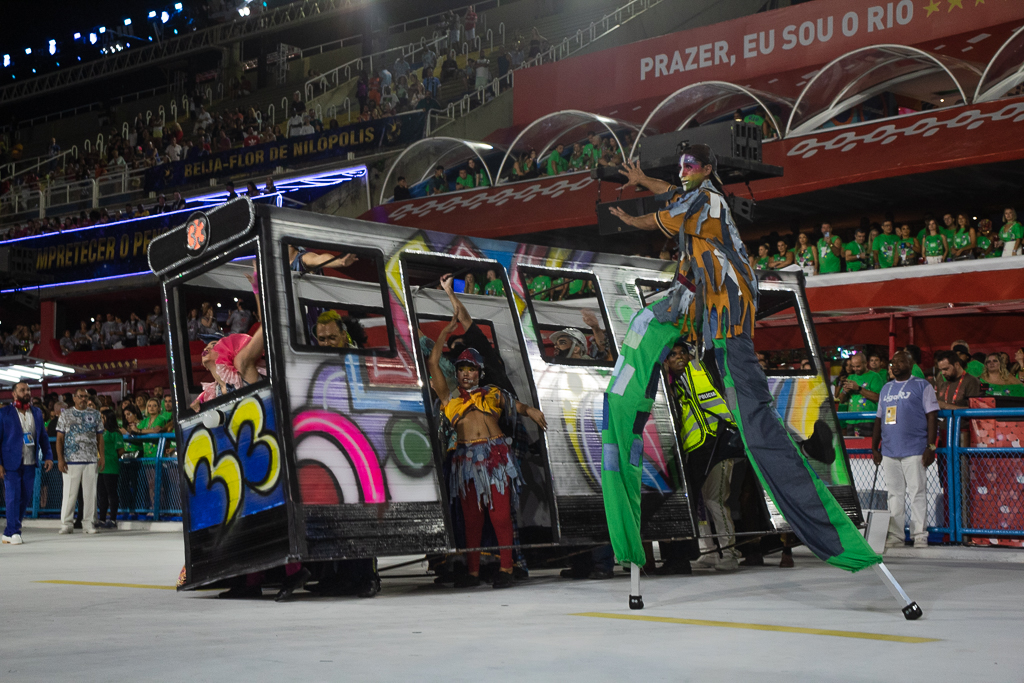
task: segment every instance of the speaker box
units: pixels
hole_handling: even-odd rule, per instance
[[[680,147],[683,143],[709,145],[718,157],[731,157],[757,163],[762,162],[761,137],[761,128],[754,124],[743,122],[732,121],[701,126],[642,138],[639,144],[639,159],[642,164],[672,157],[678,158]]]

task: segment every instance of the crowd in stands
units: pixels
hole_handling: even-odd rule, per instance
[[[941,221],[932,215],[926,215],[922,221],[897,223],[889,217],[881,223],[865,223],[856,228],[849,242],[834,232],[830,223],[822,223],[819,238],[804,232],[795,233],[795,239],[779,235],[748,245],[751,266],[758,270],[800,270],[807,276],[881,268],[904,267],[953,261],[1020,255],[1024,241],[1024,226],[1019,222],[1015,208],[1007,207],[1003,211],[998,229],[990,218],[974,216],[965,212],[942,214]]]

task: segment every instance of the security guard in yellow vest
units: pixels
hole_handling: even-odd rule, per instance
[[[739,553],[732,547],[735,543],[735,526],[727,503],[730,493],[732,474],[735,460],[744,457],[742,447],[733,437],[739,434],[725,401],[702,362],[691,354],[690,347],[681,338],[674,345],[664,364],[673,380],[671,389],[674,401],[678,404],[681,427],[681,439],[686,456],[689,481],[695,486],[700,486],[709,520],[713,526],[721,550],[720,557],[708,556],[711,566],[720,571],[731,571],[738,568]]]

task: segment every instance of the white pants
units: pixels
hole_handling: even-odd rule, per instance
[[[61,522],[66,528],[74,525],[74,513],[79,485],[81,485],[83,493],[83,529],[92,529],[97,515],[96,498],[97,472],[97,463],[84,464],[69,464],[67,473],[62,474],[63,484],[63,495],[61,513]]]
[[[925,518],[927,510],[926,497],[926,475],[922,456],[912,456],[900,459],[883,456],[882,468],[888,493],[888,508],[890,512],[889,537],[902,541],[905,537],[905,512],[906,496],[909,495],[911,503],[911,513],[910,530],[916,546],[919,539],[923,544],[927,544],[927,532],[925,528]]]
[[[720,462],[711,469],[701,489],[706,510],[710,521],[713,525],[719,547],[724,548],[735,545],[735,528],[731,513],[727,503],[730,495],[731,482],[735,461],[728,459]],[[734,548],[729,548],[722,551],[723,558],[739,558],[739,552]]]

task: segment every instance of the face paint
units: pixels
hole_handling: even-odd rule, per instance
[[[680,159],[680,168],[679,177],[685,190],[689,191],[694,189],[700,185],[707,176],[703,172],[704,165],[692,155],[688,154],[683,154]]]

